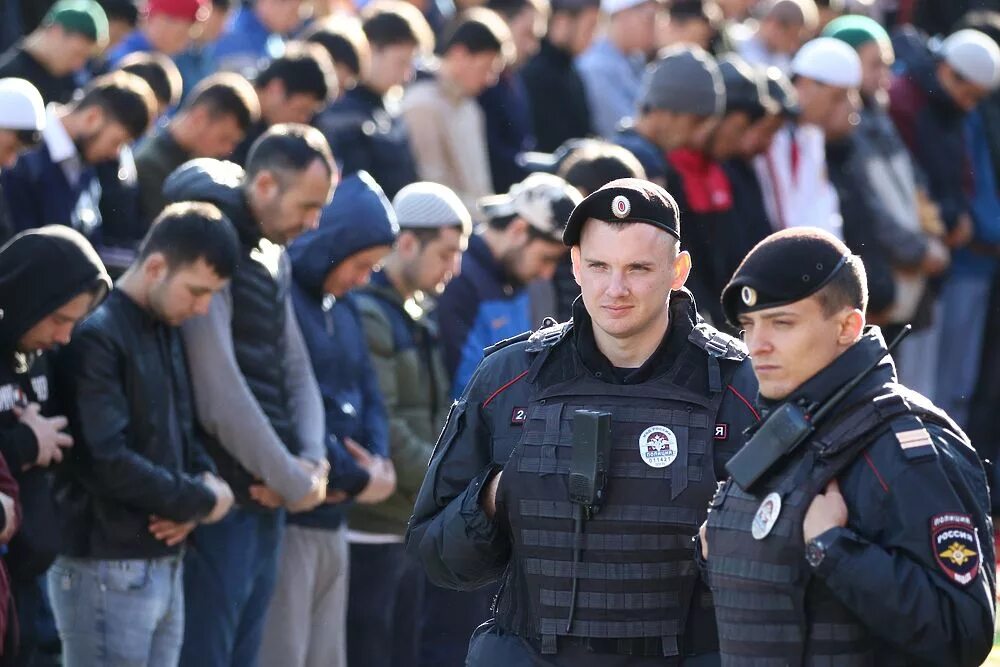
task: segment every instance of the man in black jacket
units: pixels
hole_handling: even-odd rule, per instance
[[[38,618],[45,607],[38,578],[56,557],[61,537],[51,488],[50,467],[62,460],[64,449],[74,444],[70,436],[62,432],[67,420],[57,413],[50,382],[47,350],[69,342],[74,325],[103,299],[112,284],[93,247],[81,234],[65,226],[47,226],[18,235],[0,250],[0,356],[0,452],[19,484],[23,513],[22,525],[6,556],[20,629],[20,664],[27,664],[39,638]]]
[[[176,665],[183,633],[182,545],[197,523],[214,523],[226,514],[234,501],[230,488],[219,478],[194,429],[194,413],[179,326],[185,319],[207,312],[211,297],[228,282],[238,259],[238,239],[232,224],[211,204],[182,203],[167,207],[147,234],[138,258],[119,281],[119,289],[82,324],[73,341],[59,358],[57,378],[76,444],[57,483],[68,535],[62,555],[48,573],[49,590],[67,662],[90,665],[104,660],[155,665]],[[128,632],[104,632],[104,626],[129,628]]]

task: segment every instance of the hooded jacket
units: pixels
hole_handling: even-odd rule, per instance
[[[214,296],[207,315],[190,319],[182,327],[198,419],[205,436],[206,446],[221,475],[230,484],[240,505],[260,509],[248,494],[249,485],[260,479],[284,498],[292,502],[305,496],[312,487],[311,475],[303,469],[296,457],[317,461],[324,459],[322,407],[305,346],[288,297],[291,270],[284,249],[264,239],[260,224],[250,210],[243,188],[244,171],[236,164],[210,159],[197,159],[180,166],[164,184],[164,195],[171,201],[203,201],[217,205],[233,223],[240,237],[241,256],[229,287]]]
[[[34,466],[38,453],[38,445],[32,430],[18,420],[13,408],[35,402],[42,406],[42,413],[50,416],[60,413],[50,389],[50,376],[46,352],[19,352],[18,342],[33,326],[79,295],[93,290],[95,307],[111,289],[111,281],[95,250],[81,234],[67,227],[55,225],[21,233],[0,250],[0,444],[0,451],[6,464],[0,467],[0,491],[11,495],[10,471],[18,482],[24,519],[5,559],[15,579],[29,579],[45,571],[61,547],[61,533],[51,488],[51,470]]]
[[[327,456],[331,463],[330,488],[344,490],[355,496],[367,484],[369,477],[347,452],[339,440],[348,436],[377,456],[388,457],[388,419],[365,340],[358,309],[351,294],[336,298],[324,293],[323,283],[330,272],[353,255],[376,246],[392,246],[398,231],[394,212],[380,188],[366,172],[359,172],[342,180],[331,203],[323,211],[318,229],[303,235],[288,248],[294,274],[291,294],[297,319],[306,342],[323,401],[327,433]],[[343,522],[344,507],[336,505],[322,505],[313,511],[288,517],[290,523],[334,530]]]

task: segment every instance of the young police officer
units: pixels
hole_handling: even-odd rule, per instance
[[[757,392],[744,349],[737,341],[699,322],[693,298],[682,288],[692,265],[688,253],[679,250],[680,223],[674,199],[658,185],[636,179],[622,179],[603,186],[574,208],[564,233],[583,298],[575,303],[572,320],[493,346],[452,410],[421,488],[407,538],[410,551],[420,556],[434,584],[468,590],[503,577],[493,623],[482,626],[471,641],[468,665],[671,665],[716,659],[716,634],[710,604],[687,551],[729,456],[743,443],[740,434],[755,418],[745,398]]]
[[[863,263],[832,235],[813,228],[797,228],[774,234],[753,248],[722,293],[727,319],[743,329],[760,387],[760,405],[766,420],[728,467],[733,476],[713,501],[700,549],[716,608],[723,665],[979,665],[991,650],[994,613],[994,549],[985,475],[964,434],[951,419],[921,396],[897,384],[893,364],[878,328],[865,328],[866,278]],[[858,376],[864,378],[825,414],[831,398]],[[799,434],[801,443],[777,461],[773,451],[789,451],[789,431]]]

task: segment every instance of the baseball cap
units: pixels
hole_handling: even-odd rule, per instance
[[[33,84],[21,78],[2,78],[0,82],[0,129],[40,132],[44,129],[46,120],[44,103],[40,94]]]
[[[60,25],[64,30],[82,35],[88,39],[100,44],[106,44],[109,38],[109,27],[107,17],[102,7],[94,0],[61,0],[50,8],[43,20],[42,25]]]
[[[427,229],[460,226],[464,234],[470,234],[472,227],[471,215],[459,197],[449,188],[441,184],[430,182],[418,182],[407,185],[396,194],[392,202],[400,229]]]
[[[963,29],[948,36],[941,44],[938,50],[939,55],[956,71],[965,79],[988,90],[994,90],[1000,83],[1000,49],[994,41],[985,34],[977,30]]]
[[[726,96],[722,77],[714,58],[700,47],[692,46],[677,46],[663,51],[657,59],[647,67],[641,83],[639,98],[639,109],[666,110],[678,113],[690,113],[705,117],[720,115],[724,112]]]
[[[845,42],[831,37],[818,37],[803,45],[792,60],[791,71],[795,74],[831,86],[841,88],[858,88],[862,80],[862,71],[860,59],[855,50]]]
[[[195,22],[203,18],[208,10],[209,0],[148,0],[146,12],[148,16],[163,15],[186,21]]]
[[[539,233],[557,242],[561,240],[565,224],[573,210],[582,200],[581,194],[560,177],[545,173],[535,173],[530,175],[522,182],[514,185],[507,194],[481,198],[477,203],[479,208],[488,218],[495,219],[517,215],[526,221]]]

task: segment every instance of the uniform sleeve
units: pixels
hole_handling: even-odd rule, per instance
[[[494,462],[491,451],[492,429],[481,407],[489,392],[495,391],[494,374],[488,359],[476,373],[465,392],[453,405],[421,486],[406,536],[407,551],[422,561],[429,578],[435,585],[458,590],[472,590],[497,580],[504,571],[510,556],[509,538],[496,521],[487,517],[479,502],[480,491],[502,467]]]
[[[721,481],[729,477],[724,465],[747,443],[744,431],[759,420],[760,416],[753,404],[758,392],[758,385],[749,361],[744,361],[734,373],[724,388],[725,395],[722,400],[714,427],[714,460],[716,479]]]
[[[992,648],[994,625],[994,577],[987,572],[994,567],[992,525],[982,501],[967,485],[948,478],[941,457],[950,456],[948,443],[918,460],[907,458],[893,435],[878,441],[851,470],[841,485],[849,510],[849,526],[828,531],[829,547],[815,574],[825,581],[831,592],[882,640],[924,662],[960,666],[981,664]],[[895,462],[883,455],[885,447],[895,448]]]

